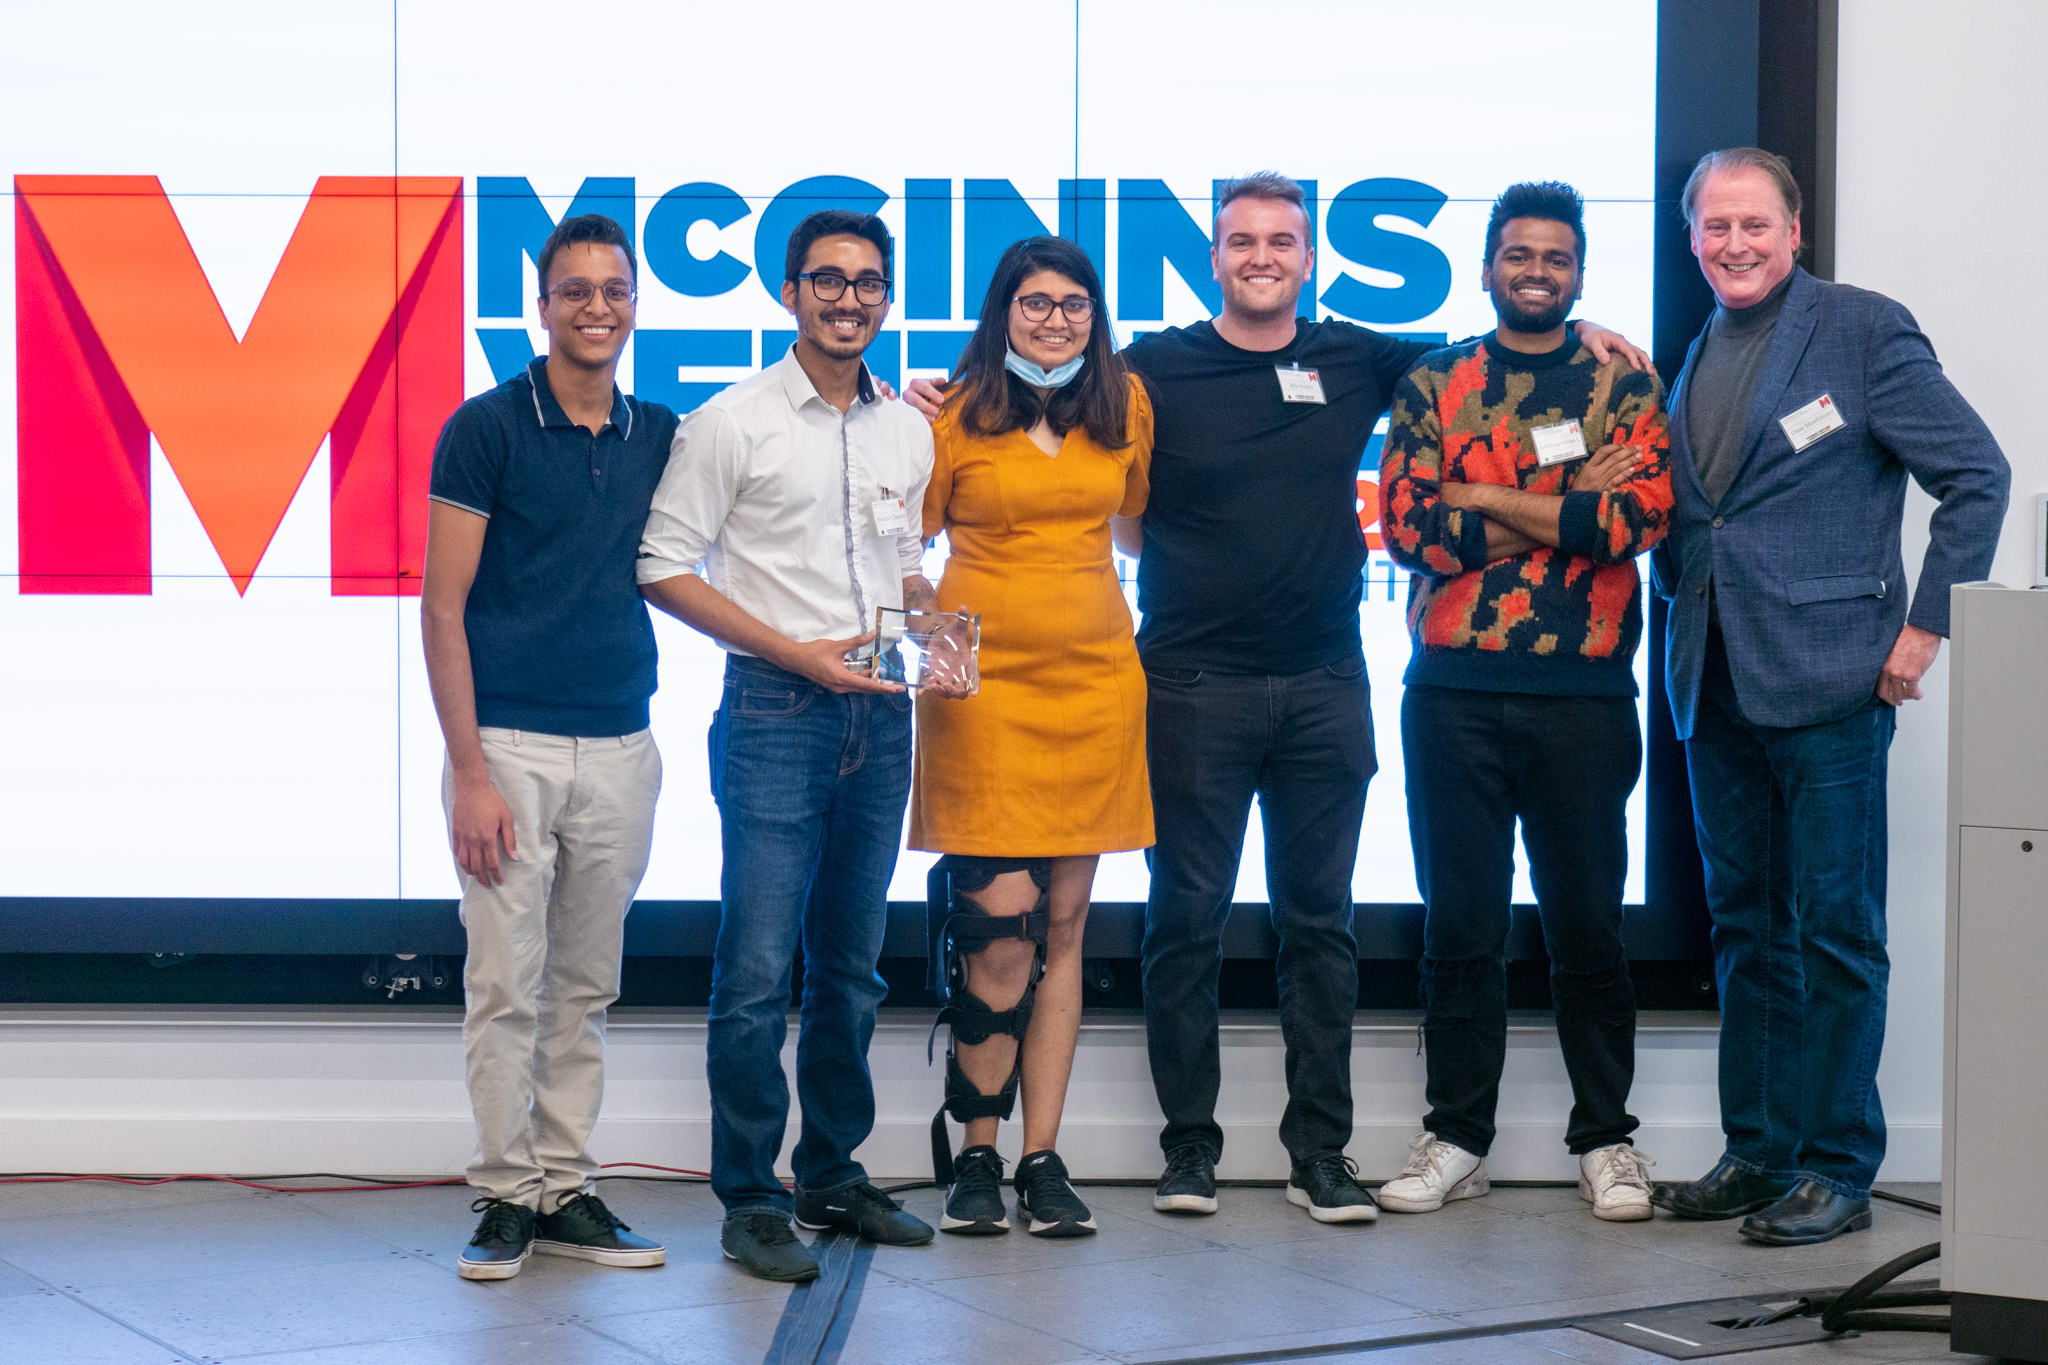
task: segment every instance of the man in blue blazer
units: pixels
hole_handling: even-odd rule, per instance
[[[1670,600],[1666,680],[1678,736],[1685,742],[1721,997],[1720,1087],[1726,1154],[1702,1180],[1657,1186],[1655,1202],[1683,1218],[1746,1218],[1741,1234],[1769,1245],[1816,1243],[1870,1224],[1869,1191],[1886,1146],[1876,1082],[1886,1014],[1886,763],[1898,705],[1915,698],[1948,630],[1950,586],[1988,572],[2006,507],[2010,471],[1990,431],[1948,380],[1908,310],[1880,294],[1819,280],[1798,267],[1800,191],[1783,160],[1744,147],[1703,157],[1683,192],[1693,250],[1718,302],[1671,394],[1674,523],[1652,560],[1656,592]],[[1908,474],[1940,502],[1910,607],[1899,542]]]

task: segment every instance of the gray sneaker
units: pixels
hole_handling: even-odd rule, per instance
[[[819,1265],[809,1248],[796,1237],[786,1217],[770,1212],[752,1211],[730,1215],[725,1219],[721,1233],[721,1244],[724,1255],[758,1277],[781,1282],[804,1282],[813,1280],[819,1275]]]

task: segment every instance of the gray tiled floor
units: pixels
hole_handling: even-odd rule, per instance
[[[1387,1215],[1374,1227],[1315,1225],[1271,1188],[1228,1188],[1215,1218],[1158,1216],[1146,1188],[1088,1187],[1101,1232],[1083,1241],[941,1238],[928,1249],[877,1249],[839,1360],[845,1365],[1059,1365],[1079,1361],[1164,1362],[1185,1356],[1327,1347],[1720,1297],[1840,1287],[1889,1257],[1939,1238],[1936,1218],[1880,1202],[1873,1230],[1815,1248],[1765,1249],[1741,1242],[1731,1224],[1599,1224],[1570,1189],[1505,1189],[1421,1218]],[[0,1187],[0,1365],[200,1365],[257,1358],[280,1365],[365,1365],[397,1358],[423,1365],[753,1362],[766,1354],[790,1291],[747,1277],[718,1254],[718,1206],[700,1186],[609,1183],[605,1196],[629,1221],[669,1242],[670,1264],[659,1271],[614,1271],[538,1257],[514,1280],[486,1286],[459,1281],[453,1262],[475,1219],[463,1188],[353,1194],[266,1194],[210,1184],[131,1188],[96,1183]],[[1581,1332],[1552,1328],[1328,1356],[1390,1365],[1633,1365],[1658,1358]],[[1944,1337],[1872,1335],[1746,1356],[1773,1365],[1949,1360]],[[927,1189],[904,1196],[911,1210],[936,1222],[938,1196]]]

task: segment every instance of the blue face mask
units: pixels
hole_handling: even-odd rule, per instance
[[[1049,371],[1022,357],[1013,349],[1007,349],[1006,369],[1034,387],[1059,389],[1073,380],[1082,370],[1086,359],[1085,354]]]

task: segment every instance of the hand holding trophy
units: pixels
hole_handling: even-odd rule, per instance
[[[890,647],[895,645],[901,658],[900,675],[892,678],[913,689],[922,689],[942,697],[962,699],[975,695],[979,689],[978,661],[980,616],[973,613],[881,608],[876,611],[877,641],[881,672],[889,672]]]

